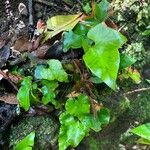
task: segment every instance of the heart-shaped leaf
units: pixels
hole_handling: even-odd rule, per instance
[[[119,68],[120,61],[120,57],[118,49],[119,48],[126,42],[126,38],[118,32],[112,29],[107,27],[102,24],[100,24],[92,28],[88,33],[88,38],[89,38],[95,42],[95,45],[90,48],[86,53],[83,58],[87,67],[92,71],[92,73],[98,77],[104,82],[111,88],[114,90],[116,89],[116,80]]]

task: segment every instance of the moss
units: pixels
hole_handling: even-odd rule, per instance
[[[126,35],[128,39],[128,43],[125,47],[124,49],[125,53],[126,53],[135,58],[136,58],[137,62],[133,65],[137,68],[141,69],[147,62],[148,59],[149,61],[148,50],[150,49],[148,41],[149,38],[145,36],[142,35],[142,34],[150,24],[150,15],[149,10],[150,12],[150,8],[149,6],[150,2],[146,0],[138,1],[140,0],[115,0],[114,2],[113,0],[112,6],[114,9],[114,17],[115,21],[118,25],[122,32]]]
[[[22,119],[16,123],[11,126],[10,132],[9,136],[10,135],[9,139],[10,143],[10,147],[14,146],[15,145],[23,138],[31,132],[34,131],[36,132],[35,145],[34,149],[37,150],[48,150],[54,148],[52,149],[57,149],[57,143],[58,131],[59,125],[57,121],[56,121],[52,118],[48,116],[36,116],[34,117],[27,117]]]

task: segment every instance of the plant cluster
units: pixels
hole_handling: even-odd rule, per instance
[[[65,64],[59,60],[55,59],[49,59],[45,65],[39,65],[34,68],[34,74],[31,78],[31,75],[24,77],[17,96],[21,107],[27,112],[31,106],[40,104],[51,105],[60,111],[59,120],[61,125],[59,132],[59,149],[64,150],[70,146],[76,147],[84,137],[88,135],[91,130],[98,132],[102,129],[102,127],[108,124],[110,119],[110,114],[108,109],[103,107],[96,101],[97,99],[88,87],[90,85],[104,83],[114,91],[118,89],[117,82],[118,74],[122,74],[125,70],[127,76],[139,81],[136,76],[139,74],[128,67],[135,63],[135,59],[133,59],[126,54],[118,51],[127,41],[126,37],[119,32],[107,26],[105,22],[108,16],[109,4],[107,0],[103,0],[96,4],[93,0],[91,5],[84,7],[84,9],[87,13],[92,12],[88,16],[82,14],[61,16],[56,16],[47,20],[47,30],[44,31],[44,35],[43,42],[50,39],[59,33],[64,31],[63,38],[63,52],[65,53],[73,49],[77,51],[83,51],[83,56],[79,59],[79,65],[75,63],[79,71],[74,71],[74,67],[70,62],[69,67],[65,67]],[[76,83],[76,86],[73,85],[69,95],[60,96],[60,90],[62,85],[64,86],[72,83]],[[85,74],[82,77],[82,72],[79,66],[80,65],[88,74],[85,80]],[[86,90],[81,92],[81,90],[77,91],[77,86],[81,87],[86,86]],[[89,82],[88,86],[84,85],[83,81]],[[97,104],[94,107],[90,105],[94,102]],[[94,114],[91,113],[93,110]]]

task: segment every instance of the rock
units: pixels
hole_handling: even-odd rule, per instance
[[[19,141],[33,131],[35,131],[36,135],[35,142],[34,150],[56,150],[58,149],[57,146],[58,133],[59,125],[58,121],[56,121],[53,117],[47,116],[36,116],[32,117],[28,117],[22,118],[11,126],[9,140],[10,142],[9,147],[12,148],[12,146],[17,144],[18,142]]]

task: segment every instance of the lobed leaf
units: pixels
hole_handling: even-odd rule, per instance
[[[26,76],[21,84],[22,85],[19,90],[17,94],[17,98],[19,101],[20,106],[26,110],[24,111],[28,111],[30,107],[30,92],[32,88],[32,77],[28,76],[27,78]]]
[[[35,70],[35,77],[38,79],[43,79],[51,81],[54,80],[61,82],[67,82],[68,80],[68,76],[66,72],[64,70],[62,66],[60,61],[58,60],[52,59],[48,61],[48,63],[49,67],[47,68],[44,66],[38,66]]]
[[[126,38],[118,32],[105,26],[101,24],[100,24],[96,26],[89,31],[87,36],[96,43],[95,44],[95,45],[90,48],[85,54],[83,57],[84,60],[86,65],[92,72],[92,73],[98,77],[104,82],[111,88],[114,90],[116,89],[116,81],[119,68],[120,61],[120,57],[118,49],[119,48],[126,42]]]
[[[59,150],[65,150],[68,146],[72,145],[70,146],[76,147],[86,135],[89,131],[89,128],[87,127],[78,120],[74,118],[74,117],[70,115],[66,112],[60,115],[60,121],[62,125],[61,124],[59,135]]]
[[[82,94],[80,95],[79,95],[77,99],[73,98],[68,99],[65,105],[66,110],[70,115],[77,116],[84,115],[90,113],[90,104],[88,96]]]

